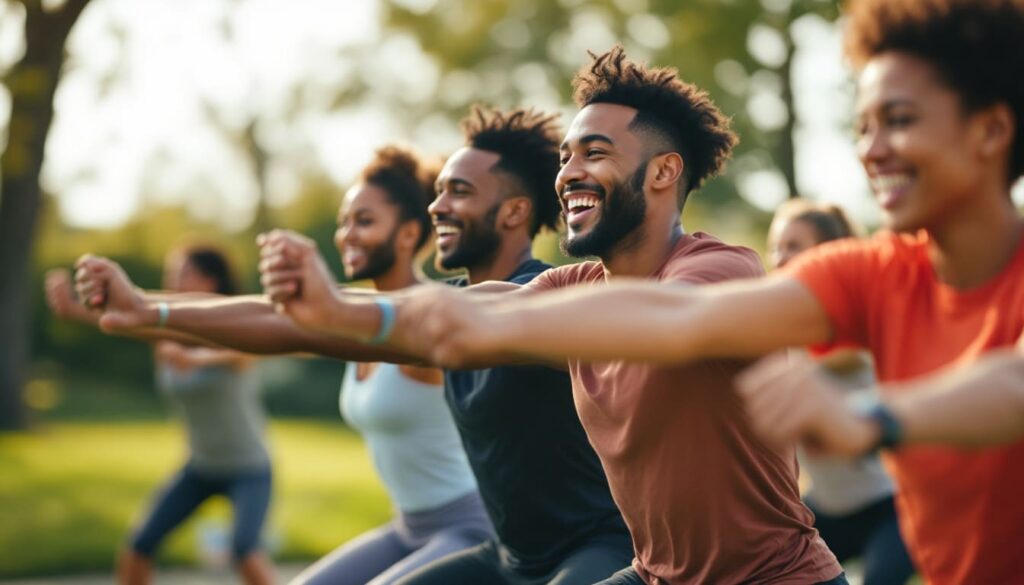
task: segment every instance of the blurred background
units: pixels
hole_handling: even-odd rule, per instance
[[[43,304],[42,273],[90,252],[114,257],[142,287],[158,287],[164,253],[184,236],[201,237],[228,249],[251,293],[257,291],[254,235],[270,227],[287,227],[313,236],[340,275],[331,240],[340,195],[377,145],[401,139],[428,153],[446,154],[461,145],[457,122],[475,101],[504,107],[530,105],[572,116],[569,79],[588,57],[621,41],[631,58],[677,67],[684,78],[707,89],[733,122],[742,139],[727,172],[689,200],[683,225],[761,249],[771,210],[786,198],[799,195],[841,204],[869,227],[878,216],[853,151],[850,131],[852,83],[841,58],[837,1],[827,0],[322,0],[0,0],[0,145],[0,418],[0,578],[108,570],[117,546],[150,490],[182,457],[181,437],[153,389],[150,348],[53,319]],[[337,417],[337,392],[342,365],[322,360],[281,358],[261,363],[278,472],[270,535],[276,558],[299,561],[315,557],[388,516],[385,499],[359,443]],[[215,563],[228,508],[213,505],[169,543],[163,563]],[[537,242],[539,256],[561,263],[555,234]]]

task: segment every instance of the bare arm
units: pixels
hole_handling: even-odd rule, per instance
[[[338,289],[312,241],[296,233],[276,231],[261,237],[261,280],[268,295],[276,304],[278,311],[290,318],[295,326],[315,334],[343,340],[336,343],[355,344],[430,362],[436,342],[435,332],[453,315],[465,318],[476,314],[475,307],[529,292],[516,284],[492,281],[465,290],[434,283],[424,284],[393,293],[371,295],[347,293]],[[472,359],[444,365],[475,368],[523,362],[523,356],[512,352],[477,353]],[[385,314],[389,310],[393,318],[390,325],[386,324]],[[530,359],[529,363],[542,363],[542,360]],[[386,334],[380,340],[382,329]]]
[[[442,362],[481,352],[521,354],[552,360],[574,358],[590,361],[619,360],[660,363],[670,363],[709,357],[745,357],[762,355],[778,349],[827,341],[831,333],[827,316],[815,297],[801,284],[785,277],[769,278],[699,286],[675,286],[643,281],[622,281],[599,287],[574,287],[517,298],[510,298],[479,307],[479,312],[438,333],[441,338],[439,351]]]
[[[990,353],[974,365],[955,371],[940,372],[907,382],[883,385],[879,391],[885,404],[903,428],[902,445],[937,444],[961,447],[985,447],[1018,440],[1024,436],[1024,356],[1019,351],[1003,350]],[[818,367],[806,358],[789,363],[775,357],[754,366],[740,377],[739,384],[752,424],[768,441],[781,444],[799,440],[815,450],[826,454],[858,456],[877,444],[881,431],[878,424],[855,411],[844,400],[844,392],[832,381],[822,375]]]
[[[274,306],[266,297],[258,296],[231,297],[160,293],[152,296],[136,288],[116,263],[102,258],[86,257],[79,261],[78,278],[79,297],[103,302],[103,313],[98,324],[107,332],[129,335],[147,335],[157,338],[191,341],[199,340],[202,344],[220,346],[255,354],[272,354],[306,352],[355,361],[384,361],[402,363],[411,361],[411,357],[386,348],[370,346],[301,329],[285,316],[275,312]],[[167,302],[169,310],[165,327],[158,327],[160,302]]]
[[[905,444],[936,443],[966,447],[983,447],[1014,441],[1024,437],[1024,356],[1018,351],[1007,350],[993,353],[967,369],[933,376],[891,388],[897,393],[887,392],[890,396],[884,400],[903,425]]]

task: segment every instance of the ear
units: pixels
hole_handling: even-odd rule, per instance
[[[650,188],[654,191],[671,190],[675,194],[678,184],[683,180],[684,162],[680,155],[674,151],[653,157],[648,164],[647,176],[650,182]]]
[[[400,249],[409,251],[411,253],[415,253],[417,243],[421,233],[421,226],[417,220],[407,220],[400,225],[396,237],[396,246]]]
[[[977,113],[981,126],[981,154],[987,158],[1001,155],[1010,151],[1014,140],[1015,116],[1008,104],[998,103],[987,108]]]
[[[522,196],[512,196],[502,203],[501,215],[499,219],[500,225],[506,229],[511,230],[517,229],[524,225],[528,225],[531,220],[532,210],[532,202],[528,197]]]

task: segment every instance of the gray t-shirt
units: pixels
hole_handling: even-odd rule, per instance
[[[225,366],[203,367],[181,371],[164,363],[157,366],[157,386],[180,413],[185,423],[190,450],[189,461],[196,469],[211,472],[230,472],[265,469],[269,467],[269,458],[265,442],[265,414],[260,400],[258,380],[253,368],[239,370]]]

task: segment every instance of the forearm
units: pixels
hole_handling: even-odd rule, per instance
[[[908,444],[943,444],[964,447],[984,447],[1013,441],[1024,437],[1024,356],[1017,352],[1004,351],[992,354],[973,366],[958,372],[941,374],[910,383],[892,386],[886,402],[903,427],[903,443]]]
[[[410,357],[389,349],[370,346],[351,340],[342,339],[302,329],[287,317],[277,313],[269,299],[259,296],[213,298],[205,300],[188,300],[176,299],[169,303],[168,317],[165,329],[197,337],[209,343],[253,354],[310,353],[352,361],[386,361],[394,363],[405,363],[411,361]],[[149,310],[155,323],[157,312],[156,305],[152,303]]]
[[[597,287],[575,287],[500,303],[494,309],[502,331],[509,333],[502,340],[502,349],[549,359],[576,358],[591,361],[622,360],[655,363],[669,363],[715,357],[754,357],[787,347],[818,342],[828,337],[827,320],[806,291],[791,283],[779,290],[761,286],[761,281],[741,281],[723,284],[691,286],[636,281]]]

